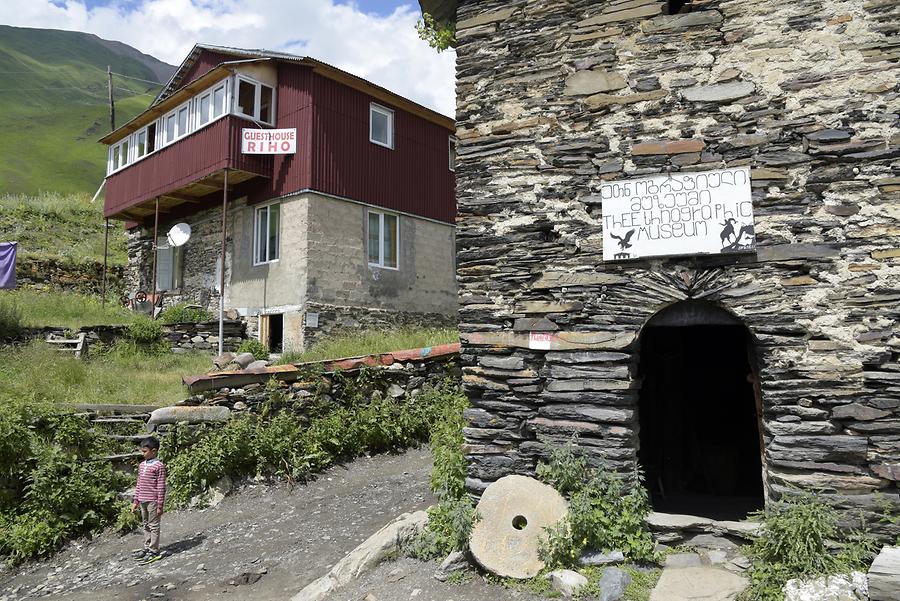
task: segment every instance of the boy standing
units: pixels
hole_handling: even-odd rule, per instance
[[[142,560],[142,565],[160,560],[162,556],[159,550],[160,520],[163,513],[166,491],[166,469],[164,464],[157,459],[160,444],[157,439],[148,437],[140,442],[140,450],[144,459],[139,466],[137,483],[132,507],[132,511],[140,510],[144,534],[144,548],[134,553],[135,559]]]

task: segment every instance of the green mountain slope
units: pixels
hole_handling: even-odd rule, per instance
[[[103,40],[94,35],[77,32],[0,26],[0,175],[0,193],[35,193],[42,191],[94,193],[105,175],[106,147],[96,141],[109,130],[107,79],[106,70],[108,64],[115,73],[154,82],[166,81],[175,68],[121,43]],[[119,126],[147,107],[161,86],[114,75],[116,122]]]

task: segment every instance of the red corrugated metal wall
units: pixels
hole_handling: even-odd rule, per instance
[[[313,105],[313,133],[310,149],[312,153],[311,174],[311,188],[391,209],[451,223],[455,220],[455,176],[448,166],[448,140],[451,133],[438,125],[389,105],[395,112],[393,150],[369,142],[369,104],[375,100],[367,94],[315,74],[311,78]]]
[[[254,188],[249,195],[249,202],[258,202],[312,187],[310,177],[312,114],[312,101],[310,93],[310,81],[312,73],[310,68],[284,63],[278,63],[278,88],[276,96],[276,127],[281,128],[297,128],[298,141],[296,155],[274,155],[273,169],[271,179]]]
[[[178,87],[186,85],[222,63],[239,59],[238,57],[212,52],[207,50],[203,50],[194,64],[185,74]]]

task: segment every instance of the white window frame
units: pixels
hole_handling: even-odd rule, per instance
[[[268,84],[259,81],[244,75],[236,75],[235,78],[233,100],[233,114],[244,118],[248,118],[260,123],[274,126],[275,122],[276,98],[276,88]],[[240,111],[238,107],[238,103],[241,80],[249,84],[254,86],[254,100],[253,115],[248,115]],[[261,108],[261,93],[263,85],[272,90],[272,98],[270,110],[270,121],[265,121],[260,118]]]
[[[457,138],[454,136],[448,136],[448,155],[449,171],[455,172],[455,166],[457,155],[456,151],[457,145]]]
[[[367,210],[366,215],[366,228],[365,251],[368,264],[371,267],[377,267],[383,269],[400,270],[400,242],[401,238],[400,225],[400,215],[396,213],[373,210]],[[385,228],[384,226],[385,216],[394,217],[396,220],[396,245],[394,255],[396,262],[395,266],[386,265],[384,262],[385,258]],[[379,258],[378,262],[371,262],[369,255],[369,248],[371,215],[379,215],[379,230],[378,234],[379,242]]]
[[[253,241],[252,254],[253,266],[264,265],[278,262],[280,259],[280,232],[282,228],[283,218],[283,213],[280,201],[276,201],[254,206],[253,219]],[[279,206],[277,231],[276,232],[275,249],[276,255],[275,259],[269,258],[272,254],[269,245],[270,239],[268,235],[270,214],[269,209],[273,206]],[[259,225],[260,213],[266,209],[266,260],[260,261],[257,255],[259,240]]]
[[[177,247],[169,245],[165,236],[160,236],[157,240],[156,251],[157,255],[156,266],[157,272],[155,275],[157,292],[174,291],[180,290],[183,285],[183,247]],[[168,283],[161,277],[160,272],[166,270],[165,263],[169,264],[171,282],[171,286],[163,287]]]
[[[393,110],[373,102],[369,106],[369,141],[377,145],[394,150],[394,136],[395,132],[394,123],[394,118],[395,114]],[[373,136],[373,113],[379,113],[387,118],[387,131],[388,143],[386,144],[379,140],[376,140]]]

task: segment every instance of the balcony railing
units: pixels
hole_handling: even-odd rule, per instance
[[[170,205],[198,199],[216,190],[216,174],[227,168],[235,173],[230,182],[237,183],[256,176],[271,177],[274,158],[270,155],[241,154],[241,132],[243,127],[258,127],[254,122],[229,114],[215,122],[109,176],[106,182],[105,215],[110,218],[140,219],[146,216],[149,205],[158,197]]]

